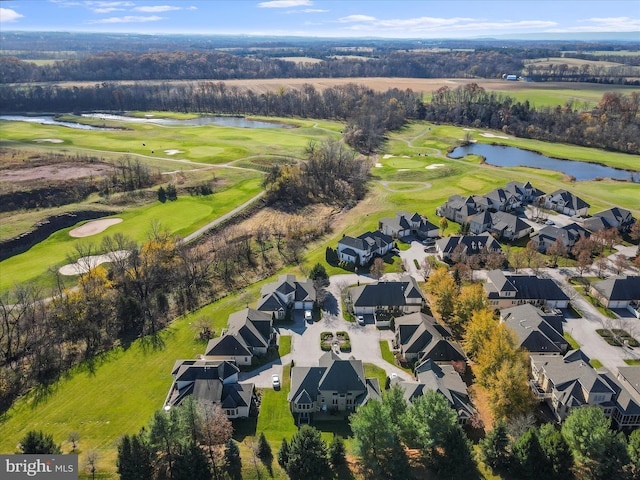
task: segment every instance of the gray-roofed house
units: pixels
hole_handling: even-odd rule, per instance
[[[515,333],[521,347],[532,353],[565,354],[570,346],[563,335],[562,316],[550,313],[546,313],[531,304],[524,304],[518,306],[500,310],[501,321]]]
[[[247,348],[255,355],[262,355],[266,354],[268,349],[275,341],[275,332],[273,328],[273,322],[272,315],[250,308],[245,309],[232,313],[228,319],[228,329],[225,335],[234,335],[242,337]]]
[[[421,239],[438,237],[440,228],[427,220],[427,218],[417,213],[412,214],[403,211],[396,213],[396,217],[390,218],[384,218],[379,221],[379,230],[385,234],[395,238],[400,238],[412,235],[416,236]]]
[[[588,231],[577,223],[573,222],[562,227],[552,226],[546,226],[539,230],[536,235],[532,236],[531,239],[539,251],[544,252],[558,240],[559,240],[570,250],[580,238],[590,237],[590,235]]]
[[[490,210],[509,212],[521,206],[521,202],[519,198],[507,190],[502,188],[496,188],[484,196],[488,201]]]
[[[204,358],[210,361],[232,361],[239,365],[252,365],[253,354],[241,336],[224,334],[218,337],[209,340],[205,351]]]
[[[640,366],[628,366],[624,367],[618,367],[618,374],[616,378],[616,386],[621,387],[617,397],[617,403],[619,407],[614,410],[613,415],[613,421],[617,424],[619,429],[630,429],[640,427]]]
[[[470,219],[469,228],[472,233],[479,234],[485,232],[489,232],[495,234],[499,237],[509,240],[517,240],[530,234],[534,229],[528,224],[516,215],[502,211],[495,212],[483,211]]]
[[[513,181],[506,184],[505,190],[515,196],[523,203],[534,203],[540,198],[545,195],[542,191],[536,188],[528,181],[524,183],[520,182]]]
[[[238,368],[234,363],[225,361],[187,360],[178,360],[174,365],[172,372],[174,379],[164,404],[166,409],[177,406],[186,398],[191,396],[195,400],[209,402],[220,406],[228,418],[243,418],[248,417],[254,398],[254,383],[238,383]]]
[[[584,221],[584,225],[586,229],[593,232],[601,230],[606,230],[612,228],[617,228],[621,233],[628,232],[634,224],[636,220],[632,215],[630,211],[619,207],[614,207],[609,209],[599,212]]]
[[[357,237],[345,236],[338,241],[337,252],[340,260],[366,266],[374,257],[386,255],[393,247],[393,238],[379,231],[366,232]]]
[[[503,250],[500,244],[489,232],[485,232],[478,235],[452,236],[446,237],[436,240],[436,253],[439,258],[443,260],[450,260],[452,254],[457,247],[461,245],[465,256],[475,255],[481,253],[496,253]]]
[[[578,216],[585,217],[587,216],[590,205],[579,197],[568,191],[561,189],[559,189],[545,197],[545,207],[569,216]]]
[[[374,314],[377,326],[388,326],[388,322],[384,323],[378,320],[376,315],[382,313],[388,313],[400,315],[410,313],[419,312],[426,304],[426,299],[415,279],[409,275],[405,275],[398,281],[381,281],[361,286],[353,287],[348,291],[355,315]]]
[[[395,376],[391,381],[391,385],[398,385],[403,391],[405,400],[408,404],[412,402],[417,398],[423,395],[428,391],[436,391],[446,398],[451,408],[455,410],[460,424],[466,424],[469,420],[475,414],[475,410],[469,397],[466,385],[458,373],[452,365],[442,364],[438,364],[430,360],[426,360],[416,367],[417,381],[406,381]]]
[[[639,317],[638,311],[640,308],[640,276],[617,276],[593,283],[590,288],[591,292],[602,304],[608,308],[627,308]]]
[[[530,356],[532,378],[530,384],[536,398],[547,403],[560,423],[568,416],[572,409],[588,405],[601,408],[606,417],[610,417],[618,429],[640,427],[640,396],[632,387],[632,382],[626,381],[625,374],[631,378],[640,379],[635,373],[627,372],[621,367],[622,375],[617,378],[606,369],[595,370],[589,363],[590,359],[580,350],[571,350],[563,356],[556,355],[534,354]]]
[[[320,357],[318,367],[302,367],[294,366],[291,370],[291,386],[288,399],[292,413],[297,417],[297,423],[308,423],[314,413],[331,413],[342,412],[349,413],[372,399],[380,400],[381,396],[380,386],[376,378],[365,378],[363,362],[352,358],[343,359],[333,352],[328,352]]]
[[[475,198],[471,196],[463,197],[459,195],[454,195],[449,198],[447,202],[436,209],[436,213],[441,216],[458,223],[468,223],[471,218],[484,209],[482,206],[477,205]]]
[[[287,311],[291,309],[304,310],[311,310],[316,302],[316,291],[312,281],[308,279],[297,281],[295,275],[281,275],[277,281],[264,285],[261,290],[261,297],[258,301],[257,310],[271,315],[276,319],[280,320],[285,318]]]
[[[493,270],[487,273],[487,280],[484,285],[490,305],[494,308],[501,309],[528,303],[549,308],[568,308],[569,298],[553,280],[529,275],[505,275],[501,270]]]
[[[429,359],[436,362],[465,362],[466,358],[462,348],[453,340],[451,332],[445,327],[439,324],[433,317],[420,312],[407,315],[395,317],[395,332],[394,345],[407,362],[423,361]]]

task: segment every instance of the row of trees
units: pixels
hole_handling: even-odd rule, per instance
[[[629,95],[614,93],[605,93],[596,108],[586,111],[577,109],[569,103],[564,106],[533,108],[528,100],[524,102],[516,102],[510,97],[493,92],[487,92],[476,84],[471,83],[453,90],[445,86],[435,92],[430,103],[425,104],[425,118],[432,121],[451,123],[479,128],[489,128],[498,129],[516,136],[554,142],[570,143],[590,147],[604,148],[629,153],[640,153],[640,94],[633,92]]]
[[[506,71],[522,71],[524,51],[516,52],[507,52],[496,49],[480,49],[473,51],[430,52],[402,51],[382,52],[375,56],[362,57],[325,55],[322,62],[294,62],[263,55],[257,56],[255,51],[247,56],[211,51],[199,52],[141,53],[108,51],[78,59],[69,59],[43,65],[39,65],[13,57],[0,57],[0,83],[14,83],[76,81],[155,80],[215,79],[220,80],[239,78],[286,78],[389,77],[431,78],[450,77],[458,78],[471,77],[496,78]]]
[[[141,430],[138,434],[126,435],[122,438],[118,446],[117,467],[121,480],[153,480],[157,479],[188,480],[219,480],[223,478],[240,478],[241,462],[238,446],[231,438],[233,427],[220,407],[206,402],[194,401],[191,397],[182,402],[180,408],[174,408],[169,412],[157,411],[148,427]]]
[[[417,398],[408,406],[401,389],[395,386],[383,393],[382,401],[373,400],[362,406],[350,417],[350,424],[353,432],[356,452],[366,473],[366,478],[379,478],[405,480],[412,477],[406,448],[418,449],[421,464],[436,473],[439,478],[460,478],[473,479],[479,477],[471,443],[457,421],[457,414],[449,405],[445,397],[436,391],[428,390],[424,395]]]
[[[551,424],[544,424],[539,427],[531,427],[522,433],[510,432],[505,422],[499,421],[480,443],[480,455],[483,461],[497,473],[508,473],[522,480],[542,478],[553,480],[562,480],[576,478],[595,480],[615,478],[620,479],[631,479],[640,473],[640,431],[634,430],[628,440],[623,433],[613,431],[610,427],[610,419],[605,417],[601,408],[595,407],[583,407],[572,411],[560,429]]]

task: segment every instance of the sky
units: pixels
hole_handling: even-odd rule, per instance
[[[0,31],[61,31],[206,34],[283,35],[325,37],[440,38],[457,38],[540,33],[613,32],[640,32],[640,0],[321,0],[156,0],[0,0]]]

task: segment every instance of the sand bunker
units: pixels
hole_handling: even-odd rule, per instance
[[[445,166],[444,164],[432,164],[425,167],[427,169],[436,169]]]
[[[505,139],[509,139],[509,137],[505,136],[496,135],[494,134],[485,132],[478,135],[488,138],[494,138]]]
[[[116,260],[123,259],[129,256],[130,252],[126,250],[119,250],[108,254],[88,256],[79,258],[77,262],[63,266],[59,269],[59,273],[66,276],[79,275],[86,273],[91,269],[103,263],[108,263]]]
[[[164,152],[168,155],[174,155],[180,153],[184,153],[184,151],[178,150],[172,149],[174,150],[164,150]]]
[[[383,159],[386,159],[395,157],[395,155],[389,154],[385,154],[384,156],[383,154]]]
[[[44,142],[53,143],[62,143],[65,141],[61,139],[51,138],[45,138],[43,139],[35,139],[32,141],[39,143],[46,143]]]
[[[80,238],[89,236],[97,234],[102,232],[111,226],[122,222],[123,220],[120,218],[112,218],[108,219],[104,219],[91,221],[79,227],[75,228],[69,232],[69,236],[76,238]]]
[[[383,164],[382,166],[382,163],[375,163],[375,168],[382,168]]]

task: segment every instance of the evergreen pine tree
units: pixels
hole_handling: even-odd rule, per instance
[[[272,450],[263,432],[262,431],[259,437],[256,451],[256,455],[262,460],[267,461],[273,458]]]
[[[167,197],[165,189],[161,186],[160,186],[157,192],[159,202],[165,203],[167,199]]]
[[[503,421],[498,421],[484,439],[479,442],[482,459],[488,466],[497,471],[502,471],[508,467],[510,459],[509,446],[510,443],[507,430],[507,424]]]
[[[45,434],[41,431],[28,431],[27,433],[20,442],[20,448],[23,454],[61,454],[61,450],[60,446],[55,444],[52,434]]]
[[[237,443],[233,439],[229,439],[225,445],[224,454],[224,468],[232,480],[240,480],[242,477],[241,468],[242,470],[242,462],[239,449]]]
[[[281,446],[278,452],[277,459],[279,464],[282,468],[286,470],[289,459],[289,451],[290,451],[288,442],[287,442],[286,438],[283,438]]]
[[[346,465],[346,452],[343,440],[339,436],[335,435],[329,447],[329,460],[334,469]]]

